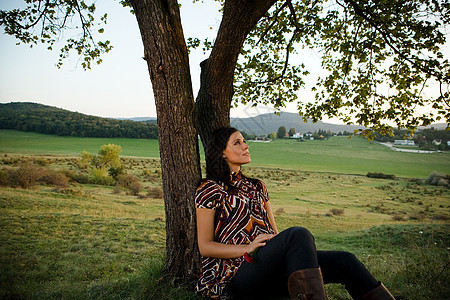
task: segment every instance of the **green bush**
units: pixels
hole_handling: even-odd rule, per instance
[[[369,172],[368,174],[367,172],[367,177],[371,178],[388,179],[394,179],[396,178],[395,175],[391,174],[386,174],[379,172]]]

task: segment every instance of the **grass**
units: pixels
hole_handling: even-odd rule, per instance
[[[70,156],[74,155],[78,156],[84,150],[93,153],[97,153],[101,146],[107,144],[113,144],[120,145],[124,151],[120,154],[124,156],[144,157],[159,158],[159,151],[158,140],[150,139],[109,138],[88,138],[64,136],[49,135],[31,132],[27,132],[10,130],[0,130],[0,153],[42,154],[51,155],[63,155]]]
[[[164,214],[162,200],[141,200],[137,198],[132,201],[126,196],[112,194],[112,188],[88,186],[82,189],[82,193],[69,195],[54,191],[50,188],[42,187],[35,190],[27,190],[3,188],[0,198],[2,217],[0,221],[1,235],[1,254],[0,297],[7,295],[20,295],[28,299],[59,298],[87,299],[91,297],[92,290],[104,285],[116,284],[130,277],[135,277],[136,271],[142,269],[142,263],[163,255],[165,239],[163,218]]]
[[[368,171],[389,173],[389,163],[380,162],[364,170],[363,162],[351,164],[346,172],[345,163],[323,166],[324,161],[331,163],[333,157],[342,161],[350,157],[357,161],[365,157],[372,160],[385,158],[392,163],[396,154],[405,167],[420,158],[417,168],[404,173],[411,177],[427,177],[427,163],[435,167],[439,162],[443,167],[437,171],[448,174],[448,163],[442,159],[448,157],[446,153],[399,157],[408,153],[398,153],[359,139],[332,139],[328,141],[310,141],[303,143],[292,141],[279,141],[269,144],[250,143],[253,163],[243,170],[250,176],[261,178],[268,186],[272,205],[279,229],[298,225],[306,227],[313,233],[319,250],[344,250],[354,252],[371,272],[395,294],[407,299],[445,299],[450,294],[449,247],[450,190],[445,187],[425,185],[422,181],[409,178],[385,179],[369,178],[365,175]],[[190,288],[174,286],[161,280],[164,268],[165,224],[164,204],[159,195],[152,198],[128,195],[107,186],[72,183],[69,188],[59,189],[49,186],[39,186],[33,189],[0,188],[0,298],[17,299],[198,299]],[[35,139],[33,148],[25,149],[5,143],[6,139],[15,140],[11,135],[5,139],[0,130],[2,162],[11,167],[20,162],[34,162],[47,168],[77,170],[78,146],[72,145],[73,152],[60,148],[65,142],[69,150],[70,141],[90,147],[96,153],[105,140],[99,139],[54,138],[32,134],[28,140]],[[124,161],[127,171],[140,179],[146,188],[161,186],[159,159],[128,156]],[[350,299],[344,288],[338,285],[326,285],[330,299]],[[147,144],[150,152],[158,148],[156,143],[134,140],[136,150]],[[49,142],[43,149],[52,149],[56,152],[47,153],[37,145],[40,140]],[[309,158],[293,162],[292,157]],[[107,141],[118,145],[117,139]],[[54,154],[43,157],[39,153]],[[124,154],[129,153],[124,143]],[[137,151],[136,156],[146,156]],[[322,160],[315,157],[328,156]],[[393,172],[397,176],[403,173]]]
[[[380,172],[388,174],[393,174],[400,177],[410,177],[425,178],[434,170],[443,173],[450,173],[450,153],[432,153],[428,154],[416,153],[397,152],[375,142],[371,142],[357,137],[350,139],[346,137],[333,137],[325,141],[310,141],[300,142],[293,140],[277,140],[272,143],[249,143],[252,156],[252,164],[272,168],[281,168],[297,170],[330,172],[346,174],[366,174],[370,172]]]

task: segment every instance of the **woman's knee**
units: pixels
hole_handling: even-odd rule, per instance
[[[361,268],[363,265],[360,261],[356,256],[356,255],[350,252],[344,251],[337,251],[338,253],[338,257],[337,262],[340,264],[343,271],[352,272]]]
[[[314,241],[314,238],[310,231],[304,227],[296,226],[297,227],[292,227],[287,230],[290,230],[290,236],[296,239],[299,239],[308,240]]]
[[[359,264],[360,262],[356,255],[350,252],[344,251],[339,251],[341,259],[349,264],[355,264],[355,263]]]

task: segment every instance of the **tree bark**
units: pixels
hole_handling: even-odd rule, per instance
[[[193,97],[187,49],[182,29],[178,4],[176,0],[130,0],[139,25],[144,46],[144,58],[147,62],[153,89],[157,112],[159,141],[166,216],[166,275],[185,282],[197,276],[200,269],[198,248],[196,240],[196,228],[194,195],[196,187],[201,179],[200,161],[198,149],[197,112],[204,145],[214,128],[229,125],[230,108],[233,91],[233,77],[238,55],[246,36],[257,22],[276,0],[225,1],[223,18],[213,50],[209,59],[202,64],[201,86],[196,106]]]
[[[185,281],[197,276],[200,268],[199,261],[199,253],[196,238],[196,220],[194,200],[195,189],[201,178],[200,160],[198,146],[197,120],[191,82],[187,49],[182,29],[178,4],[176,0],[131,0],[132,5],[139,25],[144,47],[144,58],[147,62],[153,89],[157,112],[158,129],[166,218],[166,274],[173,278]]]
[[[250,31],[257,23],[261,18],[277,0],[237,0],[235,1],[225,1],[222,21],[209,59],[201,63],[201,84],[196,101],[196,105],[199,124],[199,131],[204,146],[206,145],[212,132],[217,128],[230,125],[230,111],[233,92],[233,82],[234,72],[239,54],[246,37]]]

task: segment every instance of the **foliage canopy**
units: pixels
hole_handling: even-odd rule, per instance
[[[299,113],[316,121],[325,116],[338,118],[348,124],[359,124],[385,133],[391,124],[412,130],[419,125],[428,125],[435,121],[450,121],[449,98],[450,68],[448,53],[442,54],[446,40],[445,31],[449,27],[449,1],[407,0],[399,1],[344,0],[290,1],[278,1],[252,31],[246,41],[236,71],[235,81],[236,91],[235,103],[270,104],[279,110],[288,102],[297,101]],[[312,50],[321,58],[322,71],[311,90],[315,93],[314,99],[305,99],[302,94],[306,76],[310,73],[306,66],[307,62],[303,57],[306,48]],[[426,93],[428,85],[432,90],[432,95]]]

